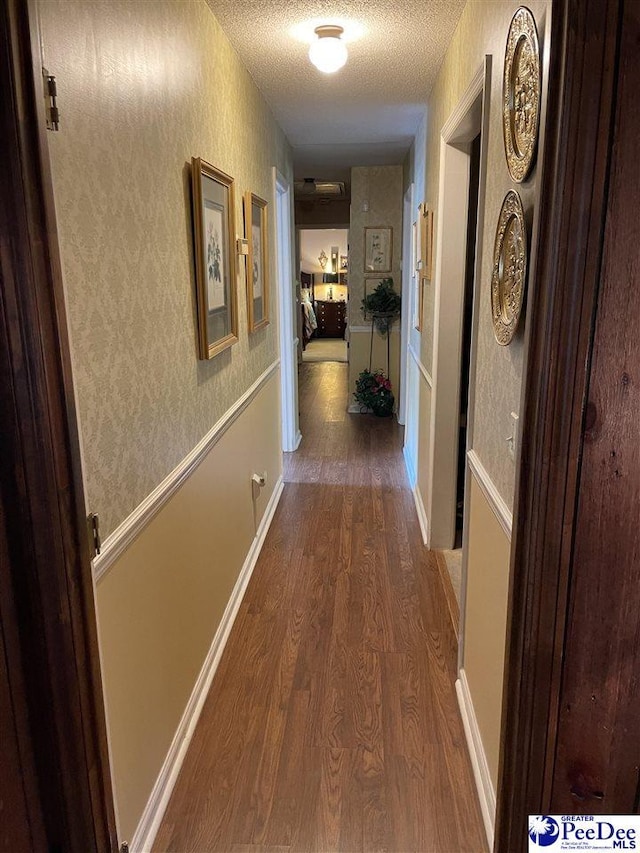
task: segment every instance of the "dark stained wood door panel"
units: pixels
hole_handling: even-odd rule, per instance
[[[637,811],[640,768],[640,242],[638,143],[640,136],[640,3],[626,0],[623,12],[613,144],[601,280],[584,428],[570,600],[558,730],[558,743],[551,804],[556,813],[629,813]]]

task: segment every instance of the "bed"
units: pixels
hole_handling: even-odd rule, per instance
[[[302,348],[305,349],[307,344],[314,334],[317,329],[317,321],[311,298],[311,294],[309,288],[301,288],[300,292],[301,300],[300,302],[302,314]]]

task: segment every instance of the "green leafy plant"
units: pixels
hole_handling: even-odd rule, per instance
[[[387,416],[393,413],[394,397],[390,380],[383,371],[379,369],[373,372],[365,368],[360,374],[356,382],[356,389],[353,396],[363,412],[370,410],[378,416]]]
[[[376,326],[381,333],[386,334],[396,318],[400,315],[401,307],[401,297],[394,289],[393,278],[388,277],[381,280],[377,287],[369,294],[362,299],[362,306],[365,316],[372,315]]]

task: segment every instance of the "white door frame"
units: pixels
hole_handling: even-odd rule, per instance
[[[399,400],[397,418],[399,424],[405,425],[407,416],[408,370],[409,349],[408,351],[410,325],[412,313],[411,308],[412,278],[411,262],[412,254],[412,221],[414,184],[412,182],[404,194],[403,209],[402,241],[402,274],[400,340],[400,377]]]
[[[290,184],[275,166],[273,170],[274,180],[277,286],[278,302],[278,324],[280,357],[282,450],[286,452],[296,450],[302,438],[299,426],[297,353],[298,341],[294,319],[294,287],[292,247],[292,228],[293,216]]]
[[[490,91],[491,59],[488,55],[464,95],[443,127],[441,135],[436,268],[435,273],[433,363],[433,391],[430,430],[430,467],[431,487],[427,512],[429,520],[429,547],[448,549],[454,547],[455,533],[459,428],[459,406],[466,261],[467,229],[459,227],[461,222],[467,223],[470,161],[469,144],[482,130],[482,140],[474,280],[478,282],[481,259],[481,247],[477,238],[482,232],[488,127],[487,95]],[[475,365],[475,343],[477,336],[477,299],[479,288],[474,284],[474,296],[469,394],[473,396]],[[472,437],[473,400],[470,399],[467,433],[468,444]]]

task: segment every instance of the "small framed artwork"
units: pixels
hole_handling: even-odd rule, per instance
[[[266,326],[269,322],[269,263],[267,239],[267,202],[251,192],[246,192],[244,199],[245,236],[248,241],[248,248],[246,272],[246,280],[248,315],[248,331],[252,333]]]
[[[424,267],[423,274],[426,279],[431,280],[433,272],[433,234],[434,216],[433,209],[425,205],[424,216],[425,248],[424,255]]]
[[[340,255],[340,271],[346,273],[348,270],[348,255]]]
[[[199,358],[209,360],[238,341],[235,244],[234,229],[234,182],[232,178],[200,158],[192,158],[192,191],[195,249],[196,288],[197,295]]]
[[[390,227],[365,227],[364,232],[364,271],[371,273],[390,273],[392,269],[392,235],[393,229]]]
[[[431,281],[432,275],[433,249],[433,211],[427,204],[421,203],[418,209],[418,226],[417,245],[416,268],[420,276],[425,278]]]
[[[339,247],[335,246],[331,248],[331,273],[339,273]]]

